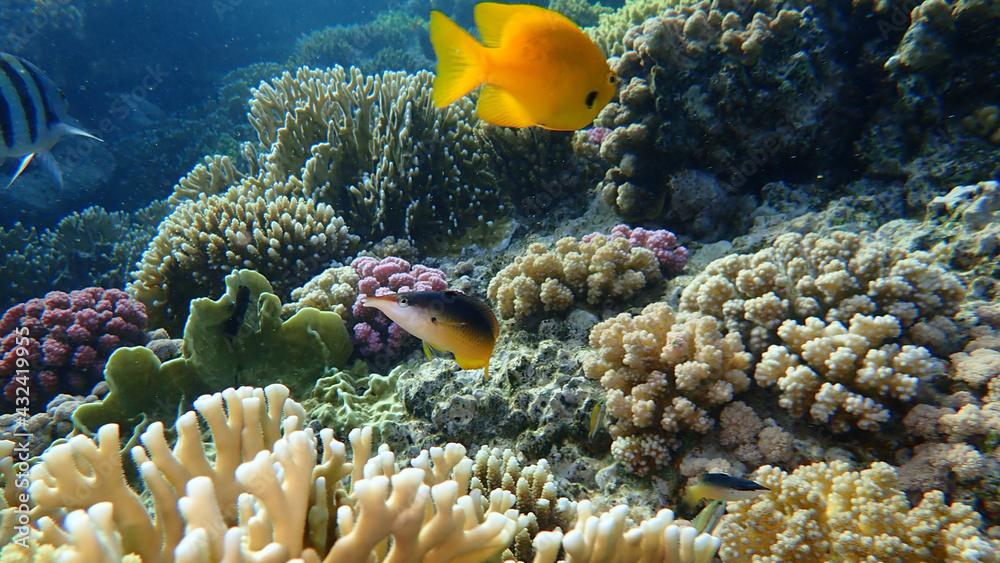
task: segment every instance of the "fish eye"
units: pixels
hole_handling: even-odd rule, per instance
[[[585,103],[588,108],[592,108],[598,94],[597,90],[593,90],[588,93],[585,100]]]
[[[408,298],[404,297],[402,297],[398,299],[398,303],[401,305],[405,306],[408,305]]]
[[[610,84],[614,84],[618,81],[618,77],[613,73],[611,73],[608,78]]]

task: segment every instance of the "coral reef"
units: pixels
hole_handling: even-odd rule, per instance
[[[750,387],[748,374],[752,358],[744,349],[738,333],[721,334],[722,324],[713,317],[699,314],[676,314],[666,303],[654,303],[645,307],[639,315],[622,314],[594,326],[590,334],[590,343],[596,352],[585,362],[584,371],[589,378],[597,379],[606,390],[606,408],[611,417],[612,453],[628,470],[641,475],[648,474],[666,465],[681,433],[687,432],[706,433],[716,424],[711,412]]]
[[[358,67],[366,74],[375,74],[388,70],[416,71],[430,67],[431,63],[417,47],[419,34],[426,31],[423,19],[406,13],[397,11],[380,12],[373,20],[358,24],[331,26],[312,32],[298,39],[293,53],[286,62],[287,67],[309,66],[315,68],[325,68],[340,65],[353,65]]]
[[[260,171],[257,182],[283,193],[300,194],[332,205],[344,218],[353,232],[369,240],[391,235],[407,238],[424,248],[452,240],[504,213],[505,206],[489,168],[489,159],[481,151],[472,104],[467,98],[442,109],[434,108],[431,95],[432,74],[392,72],[367,77],[357,69],[334,68],[325,70],[298,69],[294,75],[288,72],[255,90],[249,114],[259,139],[254,160]]]
[[[567,311],[577,304],[599,306],[612,301],[625,301],[634,297],[642,290],[660,281],[664,273],[674,274],[686,264],[687,251],[669,231],[632,230],[621,224],[609,235],[593,233],[580,239],[566,237],[559,239],[551,251],[539,242],[530,244],[525,253],[503,268],[489,283],[488,296],[496,303],[501,317],[522,320],[540,313],[558,313]]]
[[[20,301],[54,290],[69,291],[83,287],[122,287],[128,278],[128,274],[156,231],[156,225],[167,212],[165,204],[153,203],[147,207],[131,212],[109,212],[99,207],[92,207],[66,215],[56,226],[40,231],[17,224],[9,228],[0,227],[0,250],[4,254],[0,264],[0,307],[9,307]]]
[[[836,105],[845,80],[835,61],[833,41],[820,9],[798,9],[795,2],[744,3],[716,0],[676,4],[658,11],[654,2],[639,3],[632,9],[659,13],[625,35],[625,51],[613,66],[623,84],[618,101],[607,105],[595,123],[612,129],[601,144],[601,157],[613,164],[600,186],[604,201],[627,218],[656,218],[693,192],[684,190],[690,178],[665,179],[680,173],[697,174],[721,186],[715,189],[714,209],[731,207],[731,192],[757,180],[773,169],[813,169],[816,160],[830,159],[839,153],[837,127],[824,118]],[[685,221],[670,223],[686,231]]]
[[[51,291],[43,298],[36,298],[8,309],[0,320],[0,341],[2,345],[0,363],[0,379],[3,383],[3,400],[9,405],[40,404],[60,393],[85,394],[99,381],[108,357],[119,347],[144,344],[147,319],[145,307],[120,290],[94,287],[69,293]]]
[[[254,271],[242,270],[225,277],[226,292],[218,299],[200,298],[192,301],[180,357],[163,362],[148,348],[127,348],[117,351],[108,361],[105,376],[111,391],[102,401],[78,407],[73,420],[82,428],[93,430],[106,423],[123,424],[143,415],[172,420],[178,405],[202,392],[213,392],[235,383],[260,384],[281,382],[300,395],[308,393],[327,369],[344,367],[352,353],[350,338],[344,323],[336,313],[305,307],[290,318],[282,322],[280,301],[265,278]]]
[[[720,556],[724,561],[801,562],[833,559],[848,561],[872,560],[909,562],[970,560],[995,561],[1000,544],[982,533],[980,517],[971,506],[960,503],[947,504],[941,491],[928,492],[913,508],[899,487],[897,473],[890,465],[878,462],[860,471],[853,471],[847,463],[837,461],[802,466],[790,474],[775,467],[763,466],[750,477],[771,490],[754,499],[728,503],[728,513],[718,530],[723,542]]]
[[[309,278],[311,274],[332,260],[347,256],[359,240],[349,233],[344,221],[330,206],[299,196],[247,195],[237,186],[225,192],[182,203],[160,224],[158,233],[149,245],[128,290],[149,309],[152,324],[177,332],[183,324],[191,300],[209,293],[225,275],[238,268],[253,269],[274,280],[280,295],[287,297],[290,291]]]
[[[902,248],[871,240],[869,235],[835,231],[827,235],[787,233],[774,240],[771,246],[752,254],[733,254],[712,262],[684,288],[680,300],[681,311],[698,311],[718,318],[729,330],[738,331],[751,351],[758,355],[774,342],[779,327],[786,320],[804,321],[807,317],[816,317],[828,323],[847,323],[857,313],[873,316],[893,315],[899,324],[902,342],[926,346],[937,354],[948,354],[961,344],[954,318],[965,295],[965,288],[957,276],[924,252],[909,252]]]
[[[540,517],[556,494],[548,479],[535,478],[546,474],[544,462],[521,470],[515,495],[501,487],[486,491],[475,466],[501,469],[481,454],[474,463],[459,443],[423,451],[407,468],[398,468],[393,452],[384,446],[373,453],[371,429],[356,429],[349,432],[352,454],[349,462],[346,445],[336,440],[332,430],[303,429],[304,411],[280,384],[265,389],[233,388],[195,400],[195,411],[180,416],[176,422],[177,443],[171,450],[162,422],[151,423],[131,453],[145,488],[153,494],[152,515],[123,477],[118,427],[110,424],[99,429],[97,442],[81,435],[50,449],[30,471],[30,496],[36,505],[27,537],[3,547],[5,561],[40,555],[100,559],[102,554],[118,559],[133,553],[145,560],[285,560],[298,557],[313,561],[396,560],[478,560],[513,555],[508,548],[519,536],[531,541],[536,562],[553,562],[561,546],[571,558],[626,561],[655,556],[666,561],[691,562],[710,559],[720,547],[718,539],[674,520],[668,509],[626,531],[627,507],[621,506],[599,516],[588,501],[557,500],[555,510],[575,517],[576,524],[565,533],[540,529]],[[198,417],[206,420],[216,455],[206,454]],[[2,441],[0,467],[10,468],[12,443]],[[89,474],[77,469],[82,462],[94,469]],[[3,471],[9,488],[12,473]],[[618,555],[613,558],[599,555],[610,551]],[[529,501],[537,514],[521,503]]]
[[[853,316],[846,327],[839,321],[828,323],[812,316],[801,323],[787,319],[777,328],[777,335],[784,345],[771,345],[762,355],[754,373],[755,380],[762,388],[777,385],[781,392],[779,404],[799,418],[808,412],[812,420],[827,425],[833,432],[844,432],[855,426],[863,430],[876,431],[890,418],[891,412],[881,401],[892,399],[901,402],[908,402],[917,396],[919,383],[927,384],[942,371],[941,363],[924,348],[910,345],[900,346],[894,342],[900,333],[900,322],[890,315],[874,317],[858,313]]]

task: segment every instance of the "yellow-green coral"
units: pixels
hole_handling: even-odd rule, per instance
[[[656,15],[677,4],[679,0],[626,0],[623,6],[610,13],[604,12],[600,13],[596,25],[584,29],[608,57],[620,55],[625,51],[623,40],[626,33],[630,28],[638,25],[648,18]]]
[[[719,530],[723,545],[720,555],[724,561],[753,561],[761,563],[783,563],[829,561],[894,561],[916,563],[932,561],[997,561],[1000,543],[984,536],[980,530],[981,518],[971,506],[957,502],[947,505],[942,491],[928,491],[917,506],[912,508],[905,494],[899,489],[897,472],[890,465],[879,462],[862,471],[852,471],[848,463],[837,461],[802,466],[790,474],[778,468],[764,465],[750,477],[771,490],[755,499],[729,503],[728,512]]]

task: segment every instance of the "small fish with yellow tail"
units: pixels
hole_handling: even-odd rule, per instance
[[[364,297],[361,305],[378,309],[407,332],[422,340],[425,354],[431,359],[434,351],[451,353],[461,369],[484,369],[484,378],[489,379],[489,364],[499,333],[499,324],[491,308],[482,300],[453,290],[443,291],[422,291]]]
[[[434,105],[445,107],[485,83],[477,104],[477,113],[483,120],[496,125],[518,128],[537,126],[547,129],[569,131],[587,127],[616,93],[619,81],[600,49],[575,23],[557,12],[532,5],[484,2],[475,6],[474,16],[482,44],[441,12],[433,11],[430,20],[431,42],[438,60],[433,92]]]
[[[752,498],[770,489],[751,480],[735,477],[722,473],[706,473],[696,478],[687,488],[684,495],[683,502],[687,507],[692,508],[703,498],[725,501],[734,501]]]

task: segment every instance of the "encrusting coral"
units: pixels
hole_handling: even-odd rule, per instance
[[[957,502],[946,504],[942,491],[929,491],[914,508],[899,487],[897,473],[890,465],[879,462],[857,472],[843,461],[801,466],[791,474],[771,466],[761,467],[749,477],[770,490],[754,499],[730,503],[718,531],[723,541],[720,555],[723,561],[758,561],[762,563],[780,563],[826,561],[896,561],[914,563],[930,561],[997,561],[1000,542],[981,533],[981,516],[970,506]]]
[[[759,354],[775,341],[778,329],[785,320],[803,321],[811,316],[827,322],[848,323],[856,313],[873,316],[891,315],[899,323],[901,341],[926,346],[939,355],[951,352],[960,339],[954,318],[965,295],[965,289],[959,278],[925,252],[914,252],[869,239],[869,235],[835,231],[827,235],[787,233],[776,238],[771,246],[752,254],[733,254],[712,262],[684,288],[680,301],[680,311],[698,311],[718,318],[730,330],[739,331],[751,352]]]
[[[799,418],[808,413],[812,420],[826,424],[833,432],[844,432],[855,426],[863,430],[876,431],[891,417],[891,411],[879,401],[890,399],[906,403],[916,397],[920,382],[926,384],[943,371],[943,362],[932,357],[929,351],[921,347],[893,343],[900,333],[900,324],[896,318],[888,315],[873,317],[858,313],[853,316],[846,327],[839,321],[828,323],[811,316],[803,324],[787,319],[776,330],[784,346],[772,345],[764,352],[756,366],[755,380],[762,387],[777,385],[781,392],[779,404]]]
[[[195,410],[177,418],[177,442],[171,449],[162,423],[151,423],[130,453],[152,498],[152,515],[123,477],[117,425],[106,425],[97,431],[98,441],[79,435],[48,450],[30,472],[30,494],[34,504],[27,536],[2,548],[4,561],[28,561],[34,556],[90,561],[127,558],[132,561],[308,561],[480,561],[499,556],[536,517],[519,506],[520,498],[504,489],[472,490],[474,463],[460,444],[426,450],[402,469],[386,445],[373,452],[372,429],[356,429],[349,432],[352,456],[331,430],[303,429],[304,411],[280,384],[261,389],[238,388],[196,399]],[[665,561],[708,562],[719,548],[719,539],[674,521],[669,509],[625,531],[628,508],[622,505],[598,517],[589,503],[559,499],[565,510],[577,512],[576,526],[566,532],[538,531],[533,541],[536,563],[554,562],[561,546],[570,561],[626,562],[647,558]],[[0,442],[0,466],[9,480],[10,442]],[[206,420],[213,442],[204,443],[198,419]],[[205,450],[214,443],[214,456]]]
[[[731,401],[735,395],[747,390],[750,384],[749,371],[752,358],[744,349],[738,333],[723,334],[721,322],[712,317],[700,314],[676,314],[666,303],[648,304],[639,315],[621,314],[594,326],[590,334],[590,343],[595,353],[585,360],[584,371],[589,378],[597,379],[606,390],[606,409],[611,418],[612,454],[633,473],[648,474],[668,463],[680,433],[687,431],[705,434],[716,424],[712,410]]]
[[[488,296],[496,303],[500,317],[522,320],[539,313],[557,313],[569,310],[576,304],[599,306],[609,301],[625,301],[662,279],[664,273],[677,274],[687,262],[687,249],[677,244],[676,237],[668,231],[632,230],[621,224],[608,235],[594,232],[579,239],[565,237],[558,240],[551,251],[540,243],[531,243],[525,253],[503,268],[489,283]]]

